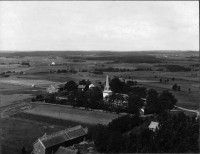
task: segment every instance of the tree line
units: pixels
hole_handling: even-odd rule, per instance
[[[98,152],[107,153],[199,153],[199,122],[193,116],[192,118],[187,116],[183,113],[179,113],[178,115],[171,115],[167,113],[163,113],[163,114],[159,116],[158,120],[159,124],[157,129],[154,131],[148,129],[149,122],[145,128],[140,129],[143,124],[146,122],[137,116],[132,116],[128,115],[120,117],[114,120],[107,125],[97,125],[89,128],[88,135],[88,139],[93,140]],[[136,128],[139,128],[140,132],[138,133]]]
[[[191,71],[191,68],[178,65],[161,65],[159,64],[155,66],[160,67],[165,67],[167,71],[174,72],[178,72],[185,71],[183,72],[190,71]]]
[[[103,100],[103,96],[102,92],[103,86],[99,87],[94,87],[89,89],[90,81],[83,80],[78,83],[81,85],[85,85],[85,89],[81,90],[77,89],[78,85],[73,81],[67,82],[60,92],[53,94],[49,94],[45,96],[40,95],[33,99],[34,102],[39,100],[55,104],[70,105],[74,107],[83,107],[86,109],[98,109],[106,111],[115,112],[120,113],[120,112],[132,114],[139,114],[139,109],[146,105],[145,114],[157,113],[158,114],[168,110],[172,109],[174,105],[176,105],[177,100],[172,94],[167,91],[164,91],[160,94],[156,91],[152,89],[148,90],[144,87],[130,86],[124,82],[122,82],[117,78],[113,78],[110,83],[110,88],[114,92]],[[61,95],[66,96],[66,99],[59,100],[55,98]],[[125,94],[128,97],[124,97]],[[146,101],[143,99],[146,98]]]

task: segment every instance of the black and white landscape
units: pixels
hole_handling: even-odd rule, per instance
[[[0,129],[1,136],[0,141],[0,154],[52,154],[79,153],[83,154],[96,153],[199,153],[199,13],[199,1],[191,1],[97,1],[93,2],[89,1],[2,1],[0,5]]]

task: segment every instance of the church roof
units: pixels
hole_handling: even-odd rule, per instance
[[[106,87],[109,87],[109,78],[107,74],[106,81]]]

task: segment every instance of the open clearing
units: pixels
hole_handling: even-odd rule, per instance
[[[24,100],[25,99],[34,97],[30,94],[13,94],[11,95],[1,95],[0,98],[0,107],[6,106],[9,105],[14,104],[16,100],[17,101]]]
[[[46,85],[47,86],[54,84],[61,84],[58,82],[54,82],[46,80],[36,80],[24,79],[10,78],[8,79],[1,79],[0,83],[6,83],[19,85],[28,86],[35,85],[41,87]]]
[[[57,126],[51,127],[51,125],[47,124],[40,123],[33,121],[26,120],[13,118],[3,118],[5,119],[0,119],[0,124],[1,122],[0,129],[2,130],[2,134],[0,142],[0,144],[2,147],[2,154],[21,154],[21,150],[24,145],[28,151],[28,154],[30,154],[32,150],[32,145],[34,142],[35,141],[45,133],[49,134],[64,129],[63,127],[59,127]]]
[[[111,113],[100,112],[96,111],[90,111],[86,110],[76,109],[65,107],[56,106],[48,105],[40,105],[30,110],[25,111],[25,113],[47,116],[55,118],[63,119],[68,120],[75,121],[83,123],[94,124],[107,124],[119,116],[119,115]]]

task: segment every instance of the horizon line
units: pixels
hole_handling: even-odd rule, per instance
[[[170,52],[171,51],[171,52],[175,51],[184,52],[199,52],[199,50],[134,50],[132,51],[133,50],[128,51],[124,50],[125,51],[121,50],[123,51],[111,50],[0,50],[0,53],[4,53],[4,52],[8,53],[15,52],[153,52],[166,51]]]

